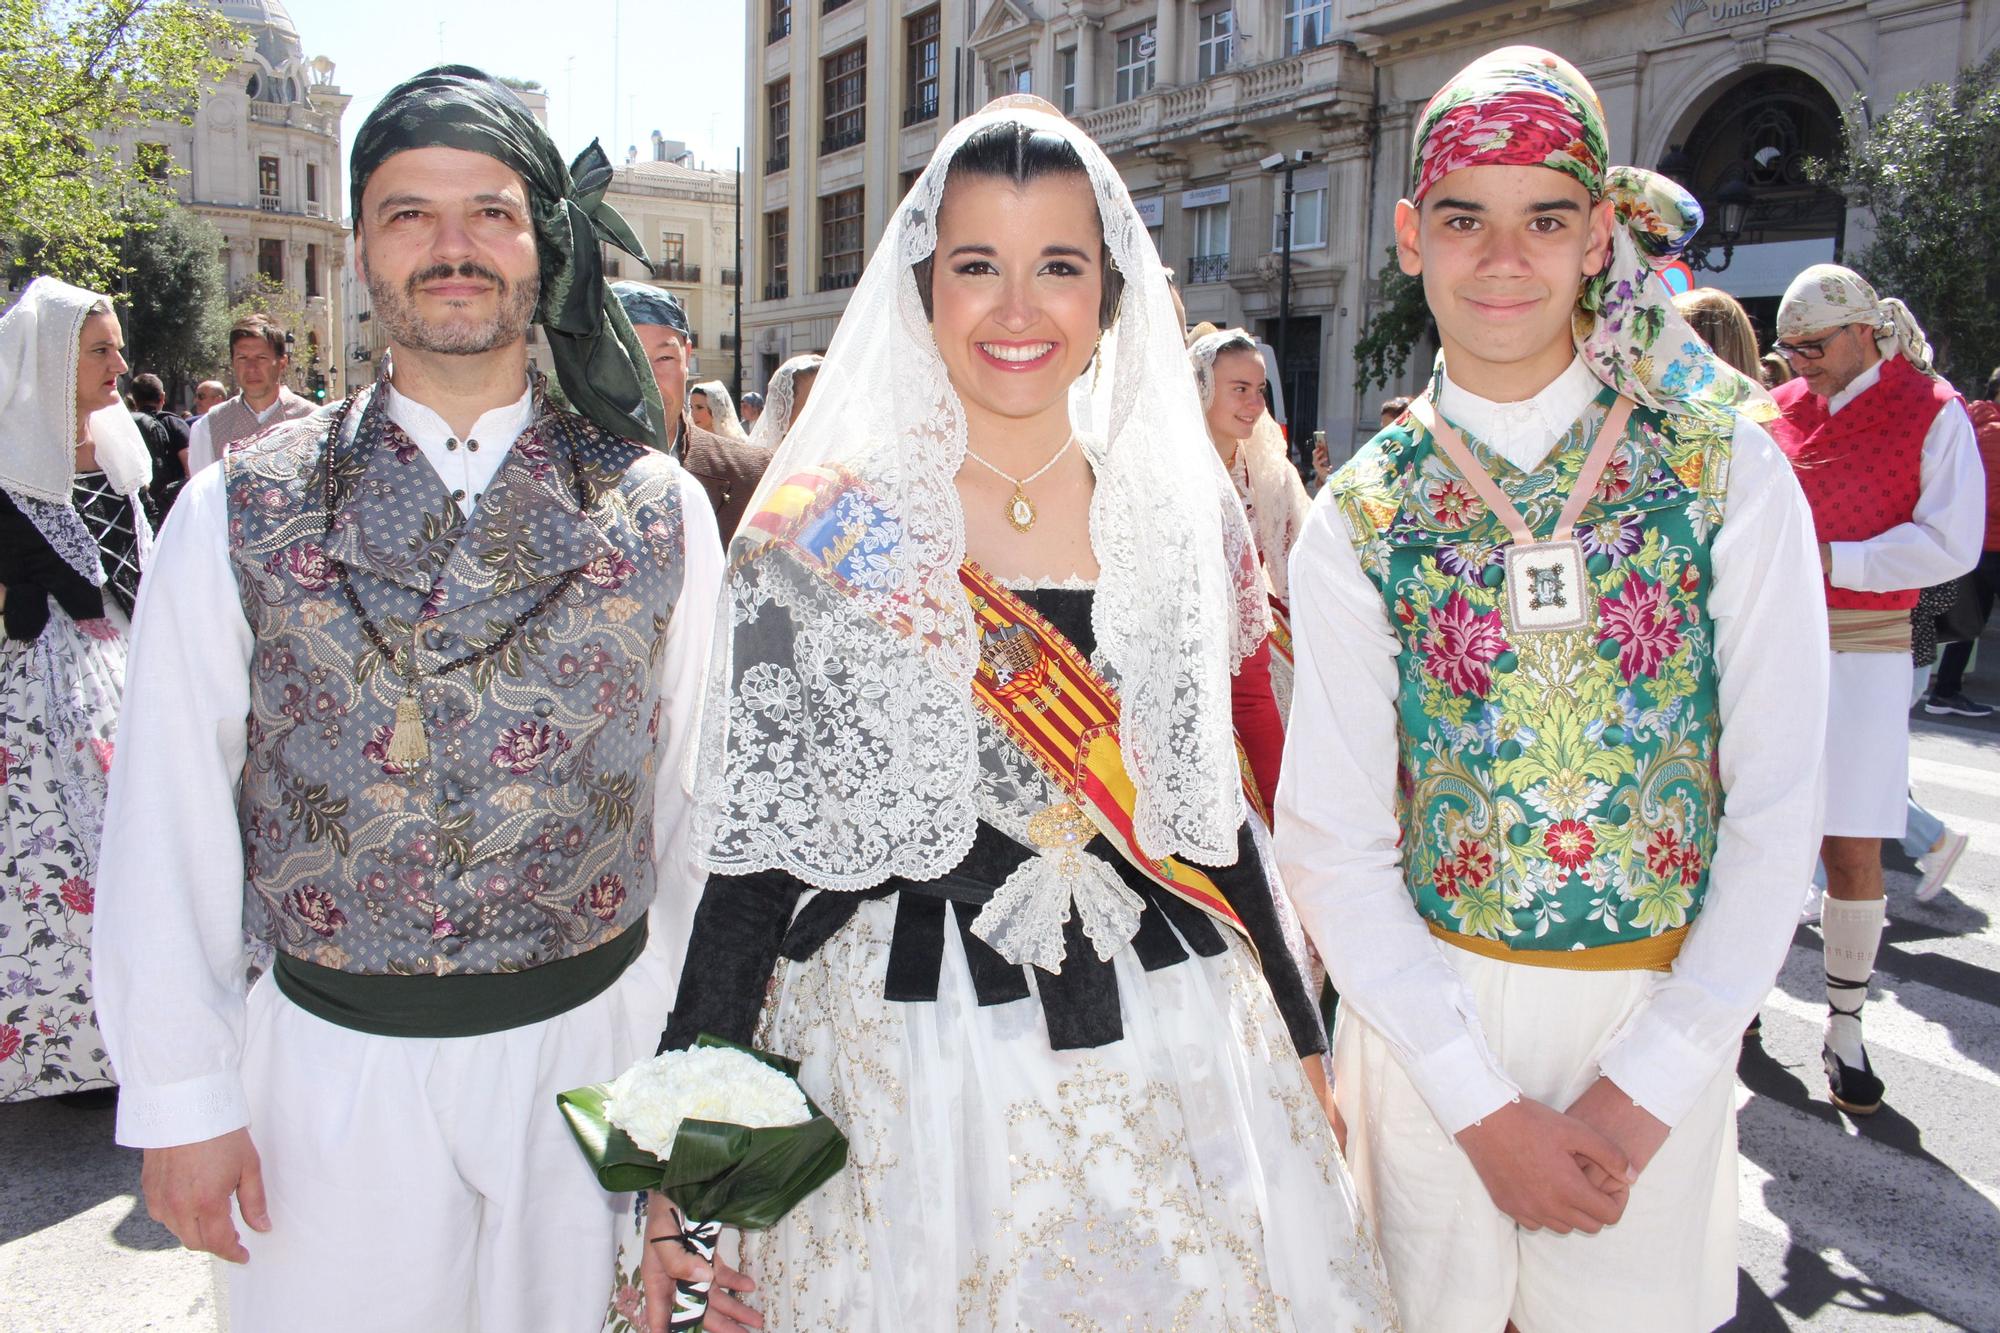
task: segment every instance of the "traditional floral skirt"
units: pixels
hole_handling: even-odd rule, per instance
[[[0,639],[0,787],[4,787],[7,814],[0,830],[0,1102],[112,1085],[112,1075],[91,1002],[89,956],[96,864],[127,653],[122,624],[106,619],[76,622],[52,605],[47,626],[33,643]]]
[[[1233,937],[1225,953],[1147,972],[1127,946],[1114,960],[1125,1036],[1101,1048],[1052,1052],[1037,1000],[979,1006],[956,932],[947,932],[937,1002],[895,1003],[882,998],[897,904],[872,899],[810,960],[781,963],[756,1043],[800,1061],[802,1086],[851,1137],[850,1164],[770,1231],[744,1235],[741,1265],[758,1285],[751,1298],[774,1333],[889,1330],[1376,1330],[1396,1327],[1382,1268],[1333,1138],[1253,956]],[[636,1292],[623,1285],[625,1317],[636,1315]],[[637,1247],[629,1244],[621,1267],[628,1285]]]

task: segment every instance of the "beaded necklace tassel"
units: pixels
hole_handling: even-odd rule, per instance
[[[390,764],[406,767],[425,763],[429,756],[429,749],[421,711],[414,687],[405,681],[405,691],[395,706],[395,718],[385,755]]]

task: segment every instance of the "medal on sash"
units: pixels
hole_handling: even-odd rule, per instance
[[[1513,539],[1504,556],[1502,610],[1510,635],[1566,632],[1589,628],[1595,620],[1595,595],[1591,587],[1580,542],[1574,536],[1575,523],[1593,495],[1635,405],[1621,395],[1611,407],[1548,539],[1537,539],[1521,514],[1456,432],[1438,415],[1428,394],[1412,402],[1408,410],[1430,434],[1479,497],[1506,528]]]

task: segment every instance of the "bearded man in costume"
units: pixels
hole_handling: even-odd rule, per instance
[[[1699,206],[1667,180],[1608,164],[1603,109],[1582,75],[1550,52],[1518,46],[1485,56],[1444,85],[1420,120],[1396,231],[1401,267],[1422,279],[1444,350],[1427,391],[1328,481],[1291,558],[1297,678],[1276,821],[1280,868],[1343,1000],[1335,1043],[1336,1084],[1357,1184],[1376,1224],[1404,1325],[1435,1331],[1706,1330],[1731,1315],[1736,1287],[1733,1065],[1741,1032],[1786,956],[1816,841],[1821,634],[1809,515],[1784,459],[1752,415],[1770,415],[1769,398],[1711,354],[1676,314],[1656,269],[1699,229]]]
[[[1814,515],[1830,630],[1830,700],[1826,722],[1827,790],[1823,847],[1828,892],[1822,913],[1828,1014],[1822,1054],[1832,1102],[1850,1114],[1869,1115],[1880,1107],[1884,1089],[1864,1050],[1861,1016],[1885,921],[1881,838],[1902,838],[1907,824],[1911,616],[1922,589],[1953,580],[1977,563],[1983,530],[1985,483],[1973,427],[1959,394],[1934,371],[1925,334],[1900,300],[1880,298],[1861,276],[1835,264],[1810,266],[1790,284],[1779,308],[1777,347],[1798,374],[1773,392],[1783,414],[1771,429],[1794,466]]]
[[[772,449],[730,439],[699,427],[689,420],[686,405],[693,336],[682,305],[673,294],[646,284],[624,281],[612,287],[645,350],[666,414],[675,431],[673,450],[680,464],[699,481],[710,500],[725,547],[743,517],[744,511],[772,456]]]
[[[228,1259],[234,1326],[254,1330],[547,1330],[595,1327],[624,1202],[600,1189],[558,1114],[555,1092],[612,1076],[652,1049],[666,1018],[691,904],[680,771],[719,584],[719,545],[705,498],[663,448],[670,436],[639,344],[600,272],[600,245],[641,248],[601,195],[612,171],[595,143],[568,169],[519,99],[483,72],[443,66],[393,89],[358,131],[351,170],[357,265],[391,341],[379,379],[350,399],[233,449],[185,489],[138,608],[133,673],[111,794],[95,942],[107,1041],[124,1083],[117,1139],[144,1150],[148,1208],[189,1246]],[[529,322],[544,328],[568,409],[527,368]],[[246,932],[273,961],[244,995]]]

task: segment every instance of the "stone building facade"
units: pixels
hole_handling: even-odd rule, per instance
[[[232,301],[261,274],[287,288],[289,305],[304,310],[303,326],[289,330],[293,338],[290,383],[304,394],[315,371],[323,375],[329,398],[347,389],[345,330],[346,203],[339,127],[349,99],[334,82],[334,64],[323,56],[309,59],[282,0],[212,0],[221,14],[245,27],[249,42],[231,75],[203,92],[191,125],[158,122],[125,127],[110,137],[106,148],[132,160],[148,144],[167,151],[182,171],[175,183],[183,205],[214,224],[223,237],[222,261]]]
[[[1373,431],[1379,397],[1416,387],[1430,360],[1424,346],[1396,384],[1356,391],[1353,348],[1377,300],[1416,117],[1443,80],[1484,50],[1519,42],[1561,52],[1590,76],[1605,103],[1614,160],[1664,168],[1684,181],[1708,209],[1696,281],[1738,294],[1767,329],[1786,281],[1804,265],[1850,253],[1867,239],[1868,217],[1809,180],[1805,164],[1837,146],[1840,111],[1861,95],[1877,110],[1916,85],[1950,78],[2000,44],[2000,2],[1964,0],[1256,0],[751,0],[746,98],[745,331],[757,382],[787,354],[825,348],[857,272],[945,125],[1003,91],[1035,92],[1073,116],[1112,156],[1182,289],[1190,320],[1245,325],[1275,345],[1283,295],[1290,295],[1284,376],[1294,433],[1324,428],[1338,458]],[[1286,174],[1293,188],[1290,288],[1283,294],[1279,216]]]

